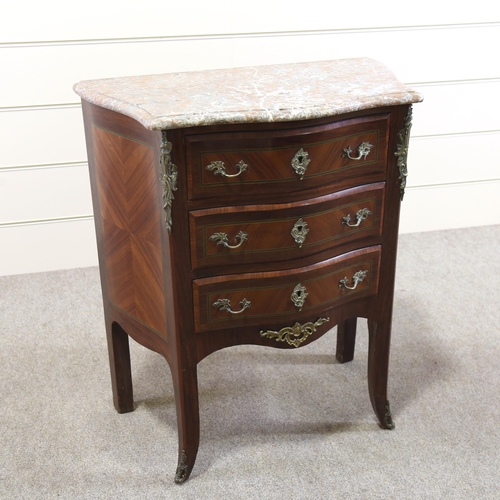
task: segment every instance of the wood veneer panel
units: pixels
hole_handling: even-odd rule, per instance
[[[93,127],[94,146],[100,209],[103,218],[123,229],[128,231],[128,215],[124,207],[126,207],[126,197],[125,182],[123,174],[123,164],[121,156],[121,137],[104,131],[98,128]]]
[[[165,311],[163,293],[162,276],[161,255],[157,247],[147,241],[131,234],[131,249],[133,265],[133,280],[135,304],[137,317],[145,323],[161,333],[165,328]]]
[[[130,240],[130,234],[125,230],[110,222],[103,217],[102,220],[103,226],[104,240],[105,258],[107,270],[107,279],[110,298],[122,309],[132,315],[136,315],[135,306],[133,279],[133,264]]]
[[[123,161],[127,199],[127,206],[130,232],[149,242],[159,248],[160,244],[159,219],[156,201],[154,196],[158,174],[155,168],[153,151],[141,144],[122,138],[123,150]]]
[[[144,144],[94,126],[93,129],[95,160],[101,214],[103,222],[104,243],[108,282],[110,299],[124,311],[161,334],[165,337],[165,312],[162,267],[160,224],[158,212],[157,183],[158,172],[156,168],[153,149]]]

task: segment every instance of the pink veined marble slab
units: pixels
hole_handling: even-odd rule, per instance
[[[74,91],[83,99],[99,106],[130,116],[149,129],[164,129],[219,124],[254,122],[275,122],[318,118],[387,105],[409,104],[422,101],[422,96],[401,83],[388,68],[379,62],[368,58],[338,60],[275,65],[115,78],[83,81],[74,86]]]

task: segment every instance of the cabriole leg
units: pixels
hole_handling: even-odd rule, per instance
[[[195,462],[199,444],[199,411],[198,390],[196,365],[180,367],[176,370],[172,369],[173,382],[174,388],[176,405],[179,443],[178,464],[175,476],[175,482],[180,484],[186,481],[189,477],[191,473]]]
[[[390,322],[376,322],[368,319],[369,339],[368,366],[368,385],[371,402],[376,415],[382,428],[387,429],[393,429],[395,426],[393,421],[387,396],[388,368],[389,358],[390,334]]]

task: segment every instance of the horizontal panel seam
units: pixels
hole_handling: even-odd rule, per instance
[[[470,185],[487,184],[495,184],[500,183],[500,178],[495,178],[491,179],[485,179],[477,180],[461,181],[445,183],[437,184],[427,184],[423,185],[407,186],[407,190],[412,190],[432,188],[453,187]]]
[[[0,42],[0,48],[36,46],[71,45],[100,44],[111,43],[138,43],[136,42],[148,43],[162,41],[170,41],[224,39],[230,39],[260,37],[299,36],[330,34],[357,33],[389,32],[394,31],[410,31],[446,29],[481,28],[496,27],[500,26],[500,22],[481,22],[475,23],[434,24],[424,25],[390,26],[355,28],[344,28],[338,29],[277,31],[261,32],[231,33],[196,35],[183,35],[151,37],[125,37],[121,38],[97,39],[56,40],[48,41],[4,42]]]
[[[68,109],[72,109],[81,108],[81,103],[77,102],[73,103],[67,103],[51,104],[29,105],[24,105],[8,107],[0,107],[0,112],[15,112],[49,110]]]
[[[447,133],[437,134],[433,134],[411,135],[411,141],[417,140],[428,139],[453,137],[472,136],[487,135],[492,134],[496,134],[500,133],[500,129],[491,129],[493,130],[473,131],[461,132]]]
[[[87,167],[87,162],[83,161],[81,162],[71,162],[48,164],[34,164],[26,165],[10,166],[6,166],[0,167],[0,173],[5,172],[35,170],[53,169],[60,168]]]
[[[489,77],[491,78],[486,78],[451,80],[446,80],[423,82],[405,82],[406,85],[418,87],[438,86],[445,85],[457,85],[472,84],[481,83],[479,84],[488,83],[500,83],[500,77]]]
[[[23,226],[36,225],[72,222],[92,220],[94,219],[93,215],[89,215],[73,216],[54,218],[40,219],[36,220],[16,221],[0,223],[0,229],[2,228]]]

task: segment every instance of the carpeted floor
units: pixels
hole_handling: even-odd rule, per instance
[[[366,379],[367,334],[365,321],[360,320],[355,361],[341,366],[334,359],[335,329],[311,345],[291,352],[252,346],[236,347],[213,354],[199,364],[201,424],[200,450],[190,481],[180,486],[173,483],[177,454],[176,422],[169,368],[160,356],[131,342],[136,411],[118,416],[112,405],[98,271],[94,268],[0,278],[0,498],[5,499],[337,499],[500,499],[500,225],[480,228],[402,235],[400,242],[389,386],[389,393],[396,430],[387,432],[379,428],[369,402]]]

